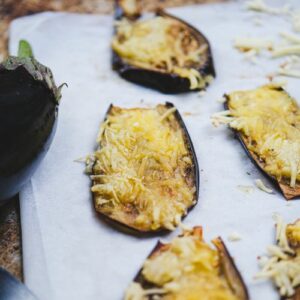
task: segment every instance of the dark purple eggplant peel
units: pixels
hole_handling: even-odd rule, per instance
[[[123,231],[136,234],[138,233],[147,234],[151,234],[157,232],[165,232],[170,229],[161,225],[157,228],[153,229],[151,224],[146,225],[144,224],[137,224],[136,219],[140,213],[138,206],[138,203],[128,204],[117,206],[113,209],[108,208],[109,204],[106,203],[102,204],[97,203],[97,199],[105,197],[102,192],[97,192],[93,191],[94,204],[97,212],[107,221],[115,227]],[[192,201],[182,214],[180,219],[184,217],[197,203],[199,194],[199,169],[196,154],[186,127],[178,111],[177,111],[172,103],[167,103],[163,105],[158,106],[162,113],[171,109],[174,109],[173,113],[174,117],[173,121],[168,121],[173,131],[177,128],[181,131],[185,146],[187,150],[188,156],[191,162],[182,172],[184,172],[184,184],[190,189],[194,189]],[[101,176],[107,176],[106,172],[101,171],[101,164],[102,164],[97,156],[97,152],[103,148],[103,141],[100,140],[98,149],[95,153],[91,163],[92,167],[90,172],[92,175],[92,188],[102,182]],[[124,109],[111,105],[107,111],[104,124],[110,116],[115,116],[125,111]],[[137,112],[144,110],[139,108],[133,108],[128,111]],[[101,139],[103,139],[105,135],[105,129],[104,131]],[[175,187],[166,187],[167,190]],[[100,181],[96,177],[100,175]],[[116,189],[115,194],[120,193]],[[123,175],[116,175],[119,177]]]
[[[220,237],[218,237],[211,241],[218,253],[219,259],[220,278],[221,277],[225,278],[230,289],[233,294],[237,299],[242,300],[249,300],[248,290],[237,268],[224,243]],[[153,293],[149,292],[149,294],[145,298],[150,300],[157,299],[164,299],[159,292],[155,293],[156,288],[159,290],[162,287],[148,281],[145,277],[143,273],[143,269],[142,267],[135,277],[133,282],[139,284],[145,291],[149,290],[150,292],[153,288]],[[162,254],[170,249],[171,244],[164,244],[159,241],[150,254],[147,258],[147,261]],[[183,237],[192,236],[197,238],[201,242],[203,242],[203,230],[201,226],[197,226],[189,231],[186,231],[178,238]],[[125,296],[125,300],[130,300],[130,297],[126,298]]]
[[[0,65],[0,135],[1,139],[0,156],[0,201],[10,198],[19,192],[23,185],[29,180],[48,150],[54,135],[56,127],[59,101],[61,97],[61,90],[62,86],[56,87],[51,70],[38,62],[34,59],[30,45],[25,41],[20,41],[18,57],[10,56]]]
[[[232,129],[245,151],[248,156],[251,160],[260,170],[266,177],[270,179],[273,183],[279,187],[282,193],[287,200],[291,200],[292,199],[300,196],[300,183],[297,181],[295,187],[291,187],[287,178],[283,178],[279,180],[275,177],[265,171],[265,162],[254,152],[249,149],[251,142],[243,133],[237,130],[232,128]],[[225,94],[224,96],[226,100],[224,104],[225,110],[229,110],[230,95]],[[288,96],[287,92],[281,87],[274,86],[270,88]]]
[[[205,49],[201,54],[197,61],[191,62],[184,69],[194,69],[202,79],[203,84],[199,84],[199,86],[191,88],[191,82],[185,75],[185,77],[173,71],[167,70],[167,68],[163,66],[154,65],[154,63],[149,64],[146,66],[139,65],[139,62],[129,61],[114,50],[112,50],[112,66],[123,78],[135,83],[158,90],[163,93],[172,94],[194,91],[205,89],[213,77],[215,77],[215,72],[210,45],[206,37],[194,27],[178,18],[171,15],[159,9],[156,13],[156,17],[161,17],[167,20],[171,20],[181,26],[181,30],[185,30],[190,40],[196,41],[199,48],[203,47]],[[137,6],[135,9],[131,6],[130,11],[126,5],[127,2],[136,2],[132,5],[137,5],[139,1],[116,0],[115,17],[117,21],[128,19],[131,23],[138,22],[141,15],[140,9]],[[172,57],[172,60],[177,60],[177,57]],[[114,33],[117,37],[117,28]],[[122,40],[122,36],[118,39]]]

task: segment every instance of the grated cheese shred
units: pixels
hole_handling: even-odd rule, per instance
[[[197,236],[191,235],[176,237],[171,243],[166,245],[164,250],[155,253],[146,260],[142,269],[142,275],[147,282],[159,287],[158,291],[144,288],[138,283],[131,284],[126,293],[125,300],[146,300],[145,294],[156,295],[155,299],[168,300],[200,299],[205,300],[213,299],[234,300],[238,299],[231,289],[225,277],[222,273],[218,251],[213,248]]]
[[[203,76],[193,66],[200,63],[205,58],[204,55],[207,50],[208,44],[199,45],[199,43],[187,30],[179,21],[165,17],[158,16],[151,19],[133,22],[126,19],[122,19],[116,23],[117,33],[112,42],[112,47],[115,52],[129,63],[142,68],[150,68],[162,71],[176,74],[184,78],[189,79],[191,90],[205,87],[212,79],[212,76]]]
[[[133,218],[131,226],[146,230],[153,230],[164,228],[174,230],[187,210],[194,202],[195,186],[189,182],[185,170],[192,167],[192,161],[186,145],[182,130],[175,117],[175,108],[168,108],[162,104],[153,109],[124,109],[113,107],[106,120],[101,126],[97,140],[100,148],[94,153],[93,175],[91,177],[93,181],[92,191],[94,194],[96,209],[114,218],[124,222],[128,221],[128,217]]]
[[[261,179],[256,179],[255,181],[255,185],[261,190],[267,193],[272,194],[273,192],[273,190],[267,187]]]
[[[287,225],[279,215],[275,215],[274,217],[276,224],[276,237],[277,245],[271,245],[267,248],[268,256],[264,256],[260,258],[260,265],[262,269],[256,276],[256,278],[265,279],[267,278],[272,279],[279,290],[281,296],[286,297],[290,297],[295,294],[295,290],[300,284],[300,219],[293,224]]]
[[[215,127],[221,124],[228,124],[232,128],[239,131],[246,140],[247,146],[250,151],[256,154],[263,163],[264,170],[269,174],[277,178],[278,181],[284,179],[288,180],[291,187],[295,187],[298,180],[300,180],[300,111],[295,101],[285,92],[272,85],[266,85],[254,90],[233,92],[229,96],[229,110],[223,111],[212,116],[212,123]]]

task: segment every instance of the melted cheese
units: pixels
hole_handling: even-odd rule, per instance
[[[157,299],[170,300],[214,300],[218,299],[223,300],[237,300],[237,297],[233,294],[225,277],[221,275],[220,262],[220,258],[217,251],[196,236],[186,236],[175,238],[167,249],[162,251],[146,260],[143,267],[142,272],[145,279],[156,286],[160,287],[160,293]],[[147,298],[134,297],[136,294],[130,286],[131,293],[127,293],[126,300],[139,300]],[[145,289],[143,290],[141,286],[137,287],[137,283],[134,283],[135,290],[139,289],[140,297],[144,292],[149,294],[149,290]]]
[[[269,85],[250,91],[241,91],[230,93],[229,110],[213,116],[213,124],[227,123],[233,128],[241,132],[247,140],[248,149],[255,153],[264,163],[264,167],[265,171],[280,180],[286,177],[290,182],[290,186],[295,187],[296,181],[300,180],[300,111],[295,101],[284,92],[277,89],[273,86]]]
[[[131,64],[143,68],[154,68],[158,70],[176,74],[184,78],[188,78],[190,82],[190,89],[204,88],[211,80],[211,76],[204,77],[192,66],[199,64],[203,59],[203,53],[206,52],[208,45],[204,44],[200,46],[198,42],[187,30],[180,22],[169,18],[159,16],[148,20],[133,22],[123,19],[117,23],[117,33],[112,42],[112,47],[114,51],[126,61]]]
[[[194,201],[195,187],[187,182],[186,169],[192,167],[192,162],[184,138],[182,131],[177,122],[174,115],[175,108],[168,109],[161,105],[153,109],[122,109],[115,107],[101,127],[98,139],[100,146],[94,155],[96,162],[93,169],[96,175],[92,176],[94,183],[92,190],[95,195],[96,208],[103,213],[115,215],[119,212],[129,212],[134,219],[132,225],[148,230],[154,230],[160,228],[174,229]]]

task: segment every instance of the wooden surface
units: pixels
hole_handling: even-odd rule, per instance
[[[47,10],[77,12],[81,13],[106,14],[112,13],[113,9],[113,0],[54,0],[50,1],[40,0],[0,0],[0,62],[7,54],[7,49],[8,31],[9,23],[15,18]],[[22,269],[21,234],[20,225],[19,202],[18,197],[15,198],[0,208],[0,265],[17,277],[22,280]],[[141,0],[143,9],[149,11],[157,9],[158,7],[163,8],[200,3],[209,3],[225,1],[227,0]]]

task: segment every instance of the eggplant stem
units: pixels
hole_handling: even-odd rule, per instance
[[[33,58],[33,52],[31,47],[29,43],[25,40],[21,40],[19,41],[18,56],[20,58]]]

